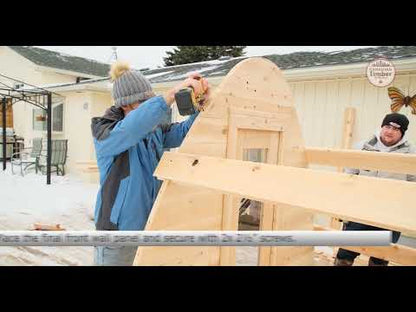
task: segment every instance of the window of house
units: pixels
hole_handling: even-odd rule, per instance
[[[52,132],[63,132],[63,103],[59,103],[52,106]],[[44,109],[33,108],[33,130],[42,131],[47,131],[47,113]]]
[[[47,116],[46,111],[42,109],[34,108],[33,111],[33,130],[44,131],[48,130],[47,129]]]
[[[63,103],[61,103],[54,105],[52,108],[52,130],[55,132],[62,132],[63,130]]]

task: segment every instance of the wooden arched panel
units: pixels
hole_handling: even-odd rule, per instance
[[[251,58],[238,63],[227,75],[211,97],[210,104],[205,111],[200,112],[178,152],[226,158],[242,159],[243,149],[258,148],[267,149],[268,156],[265,162],[290,166],[303,167],[307,165],[304,150],[304,145],[291,91],[280,70],[274,63],[262,58]],[[238,230],[238,206],[239,198],[203,188],[181,184],[171,181],[164,181],[147,223],[145,230]],[[235,247],[176,247],[162,247],[139,247],[135,260],[133,265],[235,265]],[[312,215],[295,207],[264,203],[261,222],[261,230],[313,230]],[[310,265],[312,260],[312,247],[261,247],[259,265]],[[215,167],[211,172],[215,176]]]

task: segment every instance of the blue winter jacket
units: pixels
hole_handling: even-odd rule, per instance
[[[97,196],[95,211],[95,222],[97,230],[143,230],[162,182],[153,177],[153,173],[165,149],[179,147],[197,115],[192,115],[185,121],[181,123],[166,123],[170,110],[163,97],[159,96],[145,101],[136,109],[132,111],[125,117],[121,109],[112,106],[103,117],[94,117],[91,124],[97,160],[100,176],[100,189]]]

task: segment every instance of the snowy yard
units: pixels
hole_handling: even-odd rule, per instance
[[[78,178],[69,174],[62,177],[52,174],[51,185],[46,185],[46,176],[33,173],[29,173],[23,177],[19,175],[12,175],[9,165],[6,171],[0,171],[0,230],[32,230],[34,223],[41,223],[53,225],[58,224],[67,230],[95,230],[92,218],[93,208],[98,189],[98,185],[84,182]],[[0,266],[18,265],[58,266],[88,266],[93,265],[93,247],[34,247],[30,246],[20,247],[6,247],[0,246]],[[236,251],[237,265],[257,265],[257,247],[238,247]],[[332,265],[332,249],[327,247],[315,248],[315,261],[317,265]]]
[[[9,165],[6,171],[0,171],[0,230],[32,230],[34,223],[59,224],[67,230],[95,230],[94,224],[90,217],[98,188],[98,185],[85,183],[71,175],[59,176],[52,174],[51,185],[46,185],[46,176],[29,173],[23,177],[19,175],[12,175]],[[93,265],[93,247],[34,247],[30,246],[24,247],[6,247],[0,246],[0,265]]]

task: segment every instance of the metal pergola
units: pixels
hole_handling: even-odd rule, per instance
[[[2,126],[3,158],[3,171],[6,170],[6,166],[7,150],[6,146],[7,142],[6,131],[6,122],[7,117],[6,115],[7,103],[10,102],[12,106],[18,102],[23,101],[46,111],[47,119],[47,185],[51,184],[51,153],[52,155],[51,146],[52,124],[52,102],[53,95],[60,97],[63,97],[58,94],[37,86],[32,85],[18,79],[12,78],[0,73],[0,96],[2,104]],[[12,84],[19,83],[29,87],[31,88],[17,88],[9,85],[10,81]],[[3,81],[9,82],[7,84]]]

